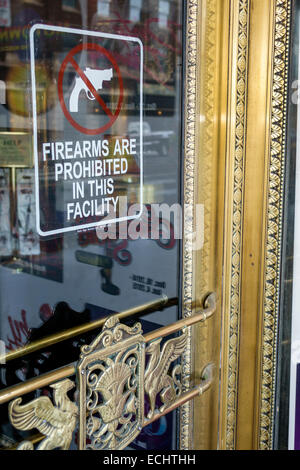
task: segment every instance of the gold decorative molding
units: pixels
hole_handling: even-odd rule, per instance
[[[213,241],[211,236],[212,212],[212,192],[213,180],[217,177],[213,173],[214,169],[213,164],[215,160],[215,150],[216,146],[215,137],[215,109],[218,99],[218,93],[216,85],[216,75],[217,71],[216,62],[216,48],[217,50],[216,37],[217,7],[216,0],[210,0],[206,2],[207,15],[205,25],[205,35],[203,48],[205,48],[204,61],[202,65],[203,69],[203,83],[200,83],[202,96],[198,96],[198,100],[203,100],[203,105],[205,120],[202,133],[200,128],[200,140],[203,136],[203,146],[201,149],[203,156],[201,163],[204,167],[201,183],[201,193],[203,190],[204,208],[204,241],[201,260],[203,264],[203,273],[201,277],[202,284],[201,291],[206,293],[211,288],[209,277],[211,258],[211,252]]]
[[[50,386],[54,389],[54,401],[56,406],[53,405],[49,397],[45,396],[40,397],[21,406],[22,398],[17,398],[9,404],[9,417],[12,424],[16,429],[26,431],[36,429],[41,433],[46,436],[37,446],[36,450],[53,450],[55,449],[68,450],[72,441],[73,432],[77,423],[78,407],[67,397],[67,392],[73,388],[75,384],[70,379],[66,379]],[[18,450],[34,450],[33,442],[25,441],[18,446]]]
[[[213,231],[214,217],[222,217],[220,209],[214,207],[219,188],[213,186],[222,176],[220,156],[215,161],[214,154],[222,154],[222,145],[227,145],[220,141],[218,131],[222,125],[218,120],[223,118],[218,113],[222,108],[225,91],[215,84],[220,84],[222,67],[217,61],[225,51],[218,43],[216,30],[225,41],[229,40],[229,81],[224,85],[229,91],[228,120],[228,141],[230,145],[227,162],[228,183],[226,201],[226,244],[226,263],[228,267],[226,278],[226,302],[222,312],[225,317],[223,366],[222,437],[224,447],[230,449],[235,447],[237,416],[237,407],[241,294],[241,280],[244,195],[244,182],[247,116],[247,91],[250,8],[250,0],[239,0],[235,2],[218,2],[214,1],[205,2],[189,1],[187,11],[185,101],[184,200],[185,204],[194,207],[196,202],[204,203],[204,247],[195,259],[187,236],[196,230],[193,214],[186,214],[183,249],[183,313],[185,317],[192,314],[191,303],[195,296],[195,266],[200,273],[196,285],[201,297],[206,289],[217,288],[214,283],[218,275],[210,266],[213,258],[211,246],[216,247],[217,241],[213,239]],[[180,424],[180,449],[193,448],[192,430],[193,404],[189,403],[181,409]],[[188,339],[189,348],[184,357],[184,375],[189,378],[195,371],[195,365],[193,361],[193,339],[191,335]],[[206,327],[200,327],[196,333],[203,343],[197,347],[197,354],[206,347],[206,354],[214,354],[208,351],[212,334]],[[204,403],[197,406],[197,413],[201,415],[203,424],[207,421],[208,417],[202,409],[210,403],[207,396]],[[214,441],[207,434],[202,437],[208,447]],[[223,11],[229,14],[224,16],[230,25],[225,25],[219,15]],[[205,52],[201,58],[201,68],[198,61],[204,42]],[[199,125],[199,118],[203,119],[203,124]],[[203,14],[205,19],[202,23],[200,18]],[[221,109],[216,110],[215,101]],[[203,195],[199,198],[199,187]],[[199,435],[202,428],[197,425]],[[214,326],[218,332],[219,323]]]
[[[185,207],[194,208],[195,198],[196,148],[195,142],[196,134],[196,95],[197,47],[197,21],[199,13],[199,0],[187,0],[186,15],[186,29],[185,70],[184,87],[185,91],[184,128],[185,139],[184,137],[184,196],[183,196]],[[192,235],[195,230],[195,226],[193,210],[184,210],[184,232],[182,254],[183,265],[182,270],[183,283],[182,288],[183,297],[182,312],[182,317],[188,317],[192,315],[193,289],[193,268],[194,264],[192,246]],[[179,448],[182,450],[192,449],[193,445],[193,403],[191,400],[180,408]],[[183,390],[186,391],[189,387],[189,381],[193,371],[193,343],[191,328],[187,333],[187,341],[182,361],[183,383]]]
[[[249,0],[239,0],[238,27],[238,40],[236,78],[236,101],[235,108],[236,112],[234,153],[233,188],[232,227],[232,247],[231,258],[232,262],[231,271],[231,300],[230,311],[228,369],[227,412],[226,445],[227,449],[235,449],[235,436],[237,405],[238,370],[239,364],[239,335],[240,313],[241,267],[243,203],[244,180],[246,124],[247,80],[249,17],[250,9]]]
[[[113,316],[106,322],[100,335],[95,339],[91,345],[86,345],[82,347],[81,359],[78,366],[79,388],[79,408],[80,412],[79,429],[79,450],[122,450],[137,437],[142,427],[144,412],[144,387],[145,343],[139,322],[131,328],[120,323],[117,317]]]
[[[225,257],[227,265],[228,279],[226,289],[228,299],[223,307],[226,327],[224,331],[226,348],[224,350],[224,371],[225,371],[223,392],[225,405],[224,410],[224,433],[223,444],[226,449],[230,450],[235,448],[236,440],[237,412],[238,384],[239,356],[240,328],[241,300],[242,243],[243,235],[244,187],[246,136],[247,124],[247,92],[248,70],[249,25],[250,17],[250,0],[239,0],[238,5],[233,4],[231,30],[232,39],[231,46],[232,50],[230,59],[232,72],[231,81],[231,86],[229,90],[231,106],[230,112],[229,139],[230,145],[228,162],[229,168],[228,173],[229,177],[227,190],[228,218],[227,224],[228,228],[228,240],[225,246]]]
[[[284,175],[285,147],[286,119],[288,74],[289,40],[291,9],[291,2],[287,0],[276,0],[274,37],[272,98],[271,115],[271,135],[269,153],[269,165],[267,207],[265,261],[264,284],[264,304],[261,357],[261,384],[259,410],[259,422],[258,445],[260,449],[271,449],[273,444],[274,406],[275,402],[275,390],[277,339],[279,296],[280,268],[281,235],[282,231],[282,210]]]
[[[145,391],[149,398],[150,404],[150,410],[147,416],[148,420],[152,418],[154,414],[157,395],[160,393],[160,398],[163,404],[158,411],[162,412],[175,401],[178,396],[182,394],[182,386],[181,382],[182,378],[182,369],[181,364],[177,364],[173,369],[171,373],[168,373],[171,363],[179,358],[184,351],[187,341],[187,333],[185,333],[179,337],[171,339],[165,343],[161,352],[160,349],[162,338],[152,342],[146,349],[146,353],[149,357],[149,361],[145,373]]]
[[[200,301],[207,292],[214,290],[221,301],[222,271],[222,264],[223,234],[218,228],[222,226],[224,215],[222,208],[224,196],[223,172],[225,168],[225,129],[223,117],[226,112],[227,94],[227,76],[228,72],[227,53],[224,45],[227,40],[228,20],[229,9],[227,0],[202,0],[199,4],[197,26],[197,61],[196,132],[195,153],[196,157],[195,174],[195,204],[202,206],[203,217],[201,221],[197,220],[195,229],[198,233],[202,230],[203,244],[200,250],[194,253],[194,291],[195,301]],[[194,429],[194,439],[193,448],[202,449],[216,448],[218,441],[218,409],[213,405],[219,400],[219,391],[216,384],[209,393],[201,399],[195,400],[193,425]],[[221,319],[219,313],[210,324],[199,325],[195,331],[194,354],[195,360],[194,367],[196,378],[205,364],[210,361],[216,362],[220,356],[220,343],[216,343],[215,338],[221,327]],[[208,422],[210,427],[208,433]]]
[[[101,333],[91,345],[83,346],[81,357],[78,367],[79,393],[79,449],[108,450],[121,450],[130,444],[138,435],[143,427],[165,413],[178,400],[184,395],[182,384],[182,364],[177,362],[172,368],[171,364],[181,358],[186,347],[189,328],[185,328],[185,332],[179,336],[168,340],[160,347],[163,335],[151,341],[146,349],[147,337],[143,337],[141,327],[139,323],[130,328],[120,323],[117,317],[113,316],[105,324]],[[148,407],[147,418],[144,414],[146,406]]]
[[[202,27],[197,26],[202,36],[198,40],[198,54],[202,59],[198,60],[197,75],[197,94],[196,98],[197,104],[196,112],[198,120],[195,115],[196,125],[196,132],[195,153],[197,156],[197,160],[195,164],[195,199],[196,203],[204,205],[204,223],[203,246],[197,254],[197,259],[196,263],[201,267],[201,276],[196,280],[197,288],[203,295],[211,290],[211,277],[213,277],[211,267],[211,255],[215,240],[211,235],[212,231],[213,217],[213,200],[215,196],[214,187],[216,177],[214,166],[216,158],[217,139],[216,134],[217,129],[216,122],[216,106],[218,106],[218,87],[216,86],[218,69],[216,64],[217,58],[217,7],[216,0],[207,0],[202,3],[202,9],[197,14],[205,16],[205,21]],[[202,331],[204,345],[207,340],[207,332]],[[202,116],[201,120],[198,116]]]

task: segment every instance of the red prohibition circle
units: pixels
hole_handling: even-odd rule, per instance
[[[65,116],[72,126],[80,132],[89,135],[96,135],[104,132],[111,127],[116,120],[121,110],[124,94],[123,80],[117,63],[113,56],[105,49],[99,45],[91,43],[84,44],[81,44],[73,48],[67,55],[63,61],[58,76],[58,94],[61,107]],[[70,63],[75,70],[81,77],[83,79],[93,95],[110,119],[104,126],[96,129],[89,129],[78,124],[71,115],[66,106],[63,93],[63,79],[66,68]],[[75,55],[83,50],[96,51],[106,56],[113,66],[117,74],[120,90],[118,103],[114,113],[111,112],[93,86],[85,76],[83,71],[80,68],[74,58]]]

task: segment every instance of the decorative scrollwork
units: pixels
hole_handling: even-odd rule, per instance
[[[270,151],[268,191],[267,224],[267,231],[265,265],[264,307],[262,357],[262,376],[260,398],[259,448],[264,450],[271,449],[273,444],[273,437],[276,387],[275,386],[279,308],[280,261],[283,211],[284,176],[285,159],[287,104],[289,41],[290,35],[291,7],[292,3],[288,0],[275,0],[275,17],[273,65],[272,103]]]
[[[9,415],[11,423],[16,429],[24,431],[30,430],[36,428],[47,437],[41,441],[36,450],[51,450],[59,448],[63,450],[69,449],[72,439],[73,432],[77,423],[78,409],[77,405],[68,398],[67,392],[74,387],[74,383],[70,379],[66,379],[50,386],[54,389],[54,401],[56,406],[53,405],[49,397],[45,396],[40,397],[26,404],[21,405],[22,399],[18,398],[13,401],[9,404]],[[18,447],[19,450],[34,450],[33,444],[28,441],[24,441]]]
[[[197,64],[199,60],[197,45],[197,35],[200,4],[199,0],[188,0],[186,3],[186,43],[185,54],[186,70],[184,79],[185,91],[184,126],[185,127],[184,146],[184,200],[186,207],[193,207],[195,202],[196,176],[196,127],[197,115],[196,111],[197,99]],[[189,211],[185,211],[184,216],[184,235],[182,259],[183,259],[183,273],[182,277],[183,281],[182,289],[183,293],[183,317],[190,317],[192,313],[191,305],[193,300],[193,288],[194,284],[193,273],[193,266],[194,260],[191,239],[192,241],[192,235],[195,231],[195,221],[193,215]],[[180,412],[180,450],[192,449],[192,437],[193,403],[189,402],[182,406]],[[189,331],[185,350],[182,362],[182,366],[185,378],[191,375],[193,369],[192,354],[192,349],[193,343],[191,331]],[[189,385],[187,380],[183,387],[187,389]]]
[[[230,303],[228,340],[228,373],[227,382],[228,386],[227,397],[226,438],[226,447],[229,451],[235,448],[236,432],[238,373],[240,330],[240,310],[241,270],[242,257],[241,257],[243,233],[242,216],[244,209],[244,182],[245,160],[246,130],[247,85],[248,75],[248,48],[250,5],[249,0],[239,0],[238,31],[238,56],[235,80],[236,80],[236,98],[235,108],[236,119],[235,123],[234,162],[233,201],[232,207],[231,262],[231,294]]]
[[[137,323],[131,328],[123,324],[120,324],[118,318],[113,316],[108,319],[103,327],[101,334],[89,345],[85,345],[81,348],[82,356],[92,353],[94,350],[98,350],[106,348],[115,344],[130,336],[142,333],[141,327],[140,323]]]
[[[67,396],[68,391],[74,387],[74,383],[68,378],[50,386],[54,389],[54,406],[49,397],[43,396],[21,406],[21,398],[12,401],[9,406],[9,414],[12,425],[23,431],[38,429],[45,437],[38,446],[37,450],[69,449],[78,416],[79,420],[78,446],[80,450],[121,450],[131,443],[138,435],[143,427],[155,420],[175,407],[181,406],[181,396],[184,392],[182,365],[179,361],[173,365],[183,354],[187,346],[188,336],[188,327],[181,336],[167,340],[161,348],[162,338],[153,340],[146,350],[146,343],[152,340],[143,337],[140,323],[131,328],[120,323],[117,317],[111,317],[105,324],[101,332],[91,345],[82,347],[82,353],[77,366],[79,389],[79,409]],[[24,440],[17,449],[24,450],[34,450],[33,443]],[[144,403],[145,393],[150,401],[149,422],[145,417],[145,408]],[[172,333],[168,330],[160,333],[164,336]],[[147,368],[145,370],[146,356],[148,356]]]
[[[91,345],[82,347],[81,360],[78,367],[80,380],[80,448],[97,450],[114,449],[122,449],[136,437],[140,431],[143,420],[144,394],[143,376],[145,359],[144,348],[144,338],[140,335],[142,327],[138,324],[131,328],[119,323],[117,317],[112,317],[105,324],[102,332]]]
[[[181,392],[181,383],[177,380],[176,376],[181,374],[181,365],[176,365],[170,375],[168,374],[171,363],[181,356],[187,344],[187,335],[186,333],[176,338],[171,339],[165,343],[161,352],[160,347],[161,339],[152,342],[146,349],[146,353],[149,357],[149,362],[145,374],[145,391],[149,398],[150,404],[150,410],[147,417],[151,419],[154,413],[157,395],[160,394],[160,398],[163,404],[159,411],[161,412],[172,403]]]

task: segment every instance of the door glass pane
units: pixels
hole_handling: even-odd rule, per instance
[[[7,353],[41,338],[166,296],[172,300],[170,308],[140,316],[144,333],[175,321],[178,317],[181,224],[180,199],[180,173],[182,118],[182,68],[183,2],[179,0],[52,0],[6,0],[1,2],[0,30],[0,338]],[[4,388],[78,359],[81,345],[92,340],[93,332],[2,366],[0,387]],[[145,449],[146,445],[176,447],[175,413],[143,434],[135,445]],[[20,434],[9,429],[5,412],[0,427],[3,442],[20,439]],[[105,217],[109,221],[123,219],[121,223],[101,225]]]

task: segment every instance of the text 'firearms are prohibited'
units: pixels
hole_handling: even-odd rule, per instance
[[[37,24],[30,29],[30,47],[35,171],[37,232],[42,236],[46,236],[138,218],[142,212],[143,178],[143,46],[139,38],[128,37],[105,33]],[[119,200],[124,191],[130,193],[141,208],[136,214],[124,218],[119,215]],[[133,108],[137,110],[134,116],[128,115],[124,103],[125,90],[127,106],[132,99]],[[139,132],[132,136],[130,132],[130,122],[138,120]],[[38,71],[42,67],[49,75],[49,81],[41,80]],[[132,77],[132,66],[137,73]]]

